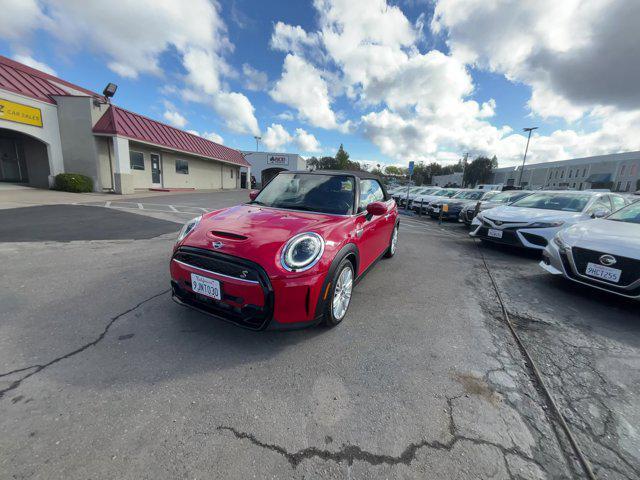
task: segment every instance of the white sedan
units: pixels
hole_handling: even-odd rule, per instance
[[[579,223],[559,232],[545,249],[540,266],[550,273],[556,275],[562,275],[570,280],[630,298],[640,300],[640,202],[636,202],[603,219]]]
[[[623,196],[611,193],[582,191],[544,191],[531,194],[511,204],[490,209],[480,213],[474,218],[470,235],[485,240],[538,250],[543,250],[558,231],[573,224],[587,220],[604,217],[624,206],[628,203]]]

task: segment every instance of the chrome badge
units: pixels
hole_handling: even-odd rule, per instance
[[[606,254],[599,257],[599,260],[601,264],[607,266],[611,266],[617,263],[617,262],[616,258],[609,254]]]
[[[224,246],[224,243],[220,241],[216,241],[212,243],[213,248],[218,249],[219,249]]]

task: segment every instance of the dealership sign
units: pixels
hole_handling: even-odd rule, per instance
[[[268,158],[267,163],[267,164],[272,165],[288,165],[288,157],[282,156],[272,156]]]
[[[42,114],[40,109],[13,102],[0,98],[0,120],[4,120],[19,123],[40,127],[43,127],[42,118]]]

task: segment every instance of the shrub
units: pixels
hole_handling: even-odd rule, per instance
[[[55,189],[63,191],[80,193],[85,192],[93,192],[93,181],[91,178],[84,175],[71,173],[62,173],[55,176]]]

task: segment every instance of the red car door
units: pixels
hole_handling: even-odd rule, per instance
[[[356,232],[358,247],[360,251],[360,273],[367,268],[388,248],[392,230],[393,218],[392,220],[393,202],[387,202],[388,207],[388,211],[386,215],[374,216],[367,221],[366,206],[370,203],[378,201],[384,202],[384,193],[378,181],[374,179],[364,179],[360,181],[360,199],[359,208],[361,213],[356,219]]]

